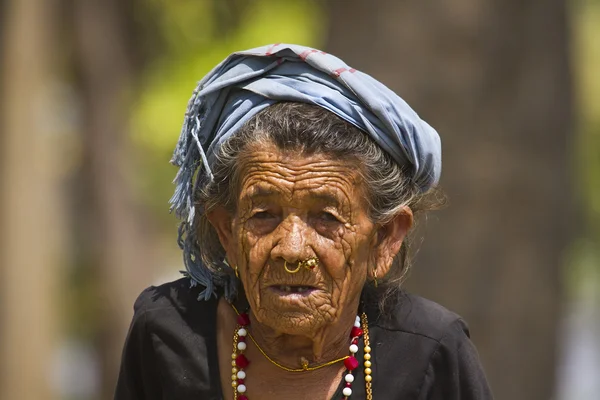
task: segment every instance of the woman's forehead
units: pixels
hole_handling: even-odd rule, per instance
[[[360,188],[356,167],[347,161],[333,159],[324,154],[313,154],[309,155],[287,152],[282,152],[275,148],[271,148],[264,151],[255,151],[245,157],[241,178],[240,197],[248,200],[255,201],[273,198],[309,197],[324,203],[338,204],[344,201]]]
[[[255,202],[267,201],[273,199],[283,199],[295,197],[299,200],[308,198],[312,201],[317,201],[323,204],[335,206],[339,206],[347,201],[346,191],[339,186],[345,186],[342,180],[333,184],[322,185],[316,179],[298,187],[290,188],[291,185],[287,185],[279,181],[274,181],[268,180],[257,182],[248,186],[243,194],[244,199]]]

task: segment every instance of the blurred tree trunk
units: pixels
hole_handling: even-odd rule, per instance
[[[90,248],[84,250],[84,262],[93,268],[91,273],[96,280],[98,304],[96,343],[100,354],[102,367],[101,398],[108,399],[113,397],[122,348],[132,314],[132,309],[135,298],[143,288],[149,285],[153,271],[152,236],[140,204],[136,202],[132,193],[135,178],[132,172],[133,150],[129,143],[128,124],[137,70],[132,31],[133,25],[132,2],[117,0],[79,0],[73,2],[75,62],[83,105],[83,163],[79,178],[80,187],[76,189],[82,197],[79,212],[83,217],[78,228],[86,236],[82,243]]]
[[[568,165],[571,125],[571,101],[565,0],[489,0],[485,1],[465,0],[450,2],[381,0],[375,3],[356,0],[330,2],[327,50],[341,57],[354,67],[370,73],[394,89],[440,132],[444,150],[442,184],[451,199],[449,208],[428,221],[426,239],[409,283],[409,288],[460,313],[468,320],[497,399],[526,400],[547,400],[553,395],[558,321],[561,296],[560,271],[564,249],[570,235],[567,223],[570,210]]]
[[[53,51],[56,47],[54,27],[53,0],[14,0],[0,2],[2,6],[2,64],[0,103],[2,116],[0,120],[0,357],[0,399],[49,399],[56,398],[52,385],[52,373],[61,316],[58,297],[63,263],[64,227],[62,223],[61,168],[61,139],[58,135],[54,103],[51,98],[56,80],[53,74]]]

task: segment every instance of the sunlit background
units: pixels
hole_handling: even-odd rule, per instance
[[[496,397],[502,400],[600,400],[600,0],[456,0],[451,2],[379,0],[0,0],[0,399],[95,400],[112,398],[121,350],[137,294],[147,286],[177,279],[183,266],[176,242],[177,220],[167,212],[175,169],[169,162],[190,94],[197,81],[230,52],[275,42],[299,43],[329,51],[392,87],[441,133],[444,152],[443,185],[451,201],[448,208],[420,224],[425,237],[407,287],[461,314],[468,322]]]

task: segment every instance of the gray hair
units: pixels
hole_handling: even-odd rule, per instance
[[[410,178],[410,165],[399,165],[367,135],[353,125],[319,106],[293,102],[280,102],[268,107],[249,120],[242,128],[223,143],[212,162],[212,180],[205,175],[198,176],[194,196],[195,207],[202,211],[195,215],[193,223],[181,222],[179,243],[184,251],[187,271],[192,279],[207,287],[201,296],[208,299],[215,290],[214,285],[223,287],[227,298],[231,300],[236,297],[238,282],[232,269],[224,262],[225,254],[215,230],[205,215],[219,206],[223,206],[232,214],[236,211],[242,167],[239,161],[241,155],[259,146],[273,144],[283,151],[293,151],[308,155],[324,154],[332,158],[355,161],[367,195],[368,214],[373,223],[382,225],[390,221],[407,205],[416,216],[424,211],[436,208],[445,200],[436,189],[423,193]],[[413,239],[410,234],[404,242],[387,275],[379,278],[377,290],[372,290],[382,308],[386,299],[397,293],[410,268],[410,250]]]

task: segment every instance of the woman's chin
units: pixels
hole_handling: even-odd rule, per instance
[[[328,324],[335,313],[327,311],[332,308],[323,304],[329,304],[329,294],[319,289],[312,289],[304,291],[292,292],[269,287],[261,297],[261,305],[259,311],[261,321],[286,334],[303,334],[308,333],[317,329],[324,324]]]

